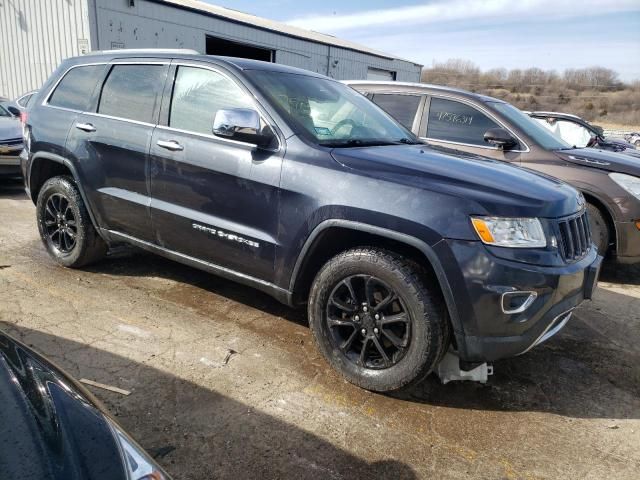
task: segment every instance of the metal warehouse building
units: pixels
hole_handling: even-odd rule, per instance
[[[339,79],[391,79],[401,81],[419,81],[422,66],[345,40],[194,0],[0,0],[0,96],[16,97],[22,93],[39,87],[63,59],[96,50],[131,48],[186,48],[205,53],[253,58],[307,69]]]

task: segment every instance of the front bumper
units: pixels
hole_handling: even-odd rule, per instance
[[[17,175],[21,174],[19,151],[15,155],[11,154],[10,155],[0,154],[0,174],[5,175]]]
[[[618,261],[622,263],[640,263],[640,231],[637,227],[635,222],[616,222],[615,226],[616,230],[617,240],[616,256]]]
[[[446,244],[457,265],[448,264],[446,268],[460,320],[454,327],[458,351],[461,359],[470,362],[481,362],[492,361],[522,354],[559,331],[569,318],[570,312],[586,299],[590,299],[596,286],[602,258],[593,247],[582,260],[572,264],[553,267],[539,266],[502,259],[493,255],[479,242],[448,240]],[[534,297],[523,311],[505,305],[504,294],[511,295],[515,292],[525,292],[523,298],[530,294]]]

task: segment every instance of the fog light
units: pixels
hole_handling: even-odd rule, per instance
[[[533,304],[537,297],[537,292],[533,291],[513,291],[503,293],[501,299],[501,305],[503,313],[511,315],[521,313],[528,309]]]

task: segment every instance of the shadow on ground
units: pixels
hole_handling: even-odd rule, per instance
[[[640,336],[640,312],[634,318],[612,318],[611,313],[600,313],[579,309],[565,329],[552,339],[522,356],[496,362],[494,375],[486,385],[468,382],[457,382],[442,386],[434,374],[420,385],[399,394],[379,398],[381,403],[394,399],[417,403],[454,408],[503,411],[537,411],[578,418],[640,418],[640,350],[628,339]],[[305,309],[294,310],[255,290],[144,252],[124,249],[111,258],[91,267],[91,272],[132,277],[158,276],[180,282],[179,294],[171,296],[168,300],[196,310],[201,314],[214,318],[217,310],[207,301],[211,294],[223,297],[239,303],[238,309],[248,306],[268,314],[263,322],[270,323],[260,333],[269,335],[293,356],[301,371],[316,376],[316,381],[325,382],[329,388],[358,401],[363,391],[338,381],[324,370],[312,365],[313,361],[325,364],[309,340],[302,347],[299,342],[287,342],[282,333],[307,324]],[[601,289],[593,305],[602,304],[607,311],[611,305],[630,305],[631,297]],[[281,317],[293,323],[278,328],[278,335],[272,327],[282,320],[268,316]],[[402,401],[384,405],[402,409]]]
[[[27,196],[25,192],[23,182],[21,178],[0,176],[0,198],[9,199],[27,199]]]
[[[314,435],[213,391],[137,362],[109,352],[55,336],[0,321],[0,328],[42,353],[77,379],[84,377],[115,386],[125,377],[137,386],[128,397],[93,388],[93,393],[103,401],[124,427],[150,452],[169,452],[157,460],[177,479],[246,478],[316,478],[321,479],[340,478],[369,479],[373,478],[410,479],[418,478],[412,468],[401,462],[391,459],[374,463],[368,463]]]

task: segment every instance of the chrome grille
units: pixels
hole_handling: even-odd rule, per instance
[[[582,214],[558,221],[559,237],[559,247],[565,260],[570,261],[575,261],[584,257],[589,251],[591,244],[591,237],[588,218],[585,210]]]

